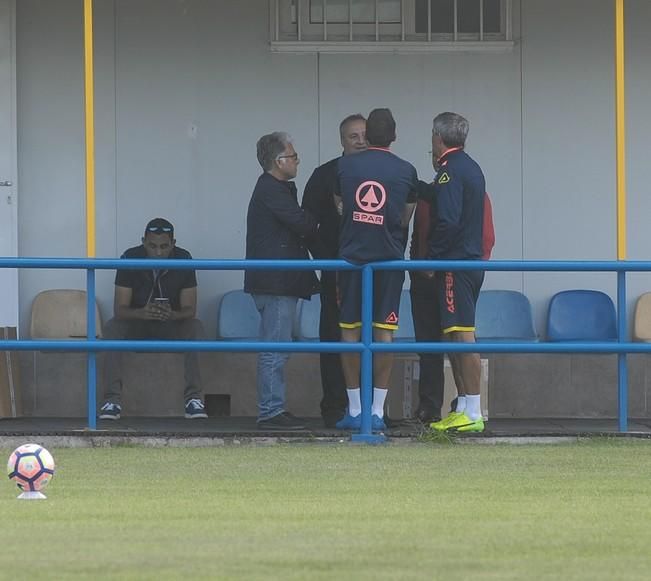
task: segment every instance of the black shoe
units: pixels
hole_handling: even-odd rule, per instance
[[[390,429],[391,428],[395,428],[401,425],[402,424],[402,420],[397,420],[390,418],[385,412],[384,421],[385,427]],[[377,417],[379,416],[374,416]]]
[[[265,430],[278,430],[282,431],[293,430],[304,430],[305,426],[303,422],[287,412],[282,412],[282,413],[267,419],[257,421],[258,429]]]
[[[420,408],[416,411],[415,418],[422,423],[428,425],[431,423],[440,421],[441,417],[430,410]]]
[[[109,402],[105,402],[100,409],[99,419],[116,420],[120,419],[121,410],[121,406],[118,404]]]

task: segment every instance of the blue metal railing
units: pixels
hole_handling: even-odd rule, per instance
[[[489,353],[613,353],[618,355],[618,409],[619,431],[627,431],[628,386],[627,381],[627,353],[651,353],[651,344],[628,342],[626,309],[626,272],[651,272],[651,262],[639,261],[394,261],[355,265],[339,260],[248,260],[88,259],[57,258],[0,258],[0,268],[63,269],[81,269],[87,271],[87,340],[36,340],[0,341],[0,350],[31,351],[87,351],[88,365],[88,428],[96,429],[97,352],[115,350],[173,352],[196,351],[252,352],[266,351],[312,353],[317,352],[357,352],[361,354],[362,420],[360,434],[353,436],[356,441],[381,442],[384,437],[371,434],[372,356],[373,352],[425,352],[448,353],[478,352]],[[293,342],[149,341],[97,340],[95,325],[95,270],[138,269],[144,268],[195,270],[362,270],[362,330],[360,343],[318,342]],[[587,272],[617,272],[617,342],[491,343],[468,344],[447,342],[425,343],[375,343],[372,339],[372,291],[374,270],[433,270],[458,271],[480,269],[488,271]]]

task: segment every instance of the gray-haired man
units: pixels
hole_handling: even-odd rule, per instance
[[[428,258],[446,260],[481,260],[484,254],[483,235],[486,188],[484,175],[479,165],[464,151],[469,128],[468,120],[454,112],[444,112],[434,117],[432,133],[433,166],[438,170],[432,188],[421,192],[426,201],[435,201],[432,211],[432,224],[429,237]],[[434,276],[442,335],[454,342],[475,343],[475,309],[484,277],[484,270],[465,270],[453,272],[437,271]],[[458,395],[455,411],[442,420],[431,424],[432,428],[439,431],[482,432],[484,428],[480,402],[480,375],[481,367],[479,353],[457,353],[450,356]]]
[[[304,242],[305,237],[314,234],[316,223],[313,217],[298,205],[296,185],[291,181],[296,175],[299,160],[290,138],[286,133],[277,132],[262,136],[257,143],[257,158],[264,172],[257,180],[248,209],[247,220],[246,259],[308,259],[308,254]],[[244,290],[252,295],[261,317],[260,334],[261,341],[288,342],[292,340],[292,328],[298,298],[308,298],[318,290],[318,282],[313,271],[288,270],[245,271]],[[288,353],[263,352],[259,354],[257,363],[258,423],[260,428],[283,430],[304,429],[302,422],[285,411],[285,390],[284,367],[289,357]]]

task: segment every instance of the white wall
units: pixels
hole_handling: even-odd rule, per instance
[[[246,206],[258,173],[254,144],[261,134],[274,130],[289,130],[302,157],[297,182],[301,189],[314,167],[339,153],[337,126],[343,116],[381,106],[391,107],[399,125],[395,152],[413,162],[422,176],[431,176],[429,160],[431,118],[438,112],[451,109],[466,115],[472,123],[468,149],[484,168],[494,205],[497,240],[494,259],[615,259],[613,0],[523,0],[515,3],[515,49],[505,54],[361,55],[273,55],[268,48],[268,14],[265,1],[95,0],[96,53],[98,256],[112,257],[138,242],[147,219],[160,214],[176,224],[178,243],[204,259],[243,256]],[[85,250],[83,151],[82,22],[78,0],[21,0],[18,4],[19,235],[21,256],[84,256]],[[629,214],[631,257],[644,258],[650,241],[644,221],[649,200],[644,173],[645,139],[651,127],[645,108],[651,82],[647,57],[651,43],[644,23],[651,20],[651,4],[643,0],[628,0]],[[533,299],[540,328],[550,294],[565,287],[592,286],[615,292],[611,275],[490,273],[485,287],[522,289]],[[85,285],[82,273],[37,271],[21,273],[21,317],[24,327],[33,295],[44,288]],[[200,313],[211,333],[214,329],[217,296],[242,284],[241,272],[200,273]],[[103,317],[111,316],[112,272],[97,277]],[[647,289],[648,276],[631,277],[630,297]]]
[[[616,185],[615,181],[614,2],[610,0],[553,0],[547,2],[525,1],[522,8],[522,55],[523,212],[524,256],[529,259],[613,260],[617,258]],[[649,202],[644,190],[649,187],[641,180],[644,165],[642,149],[645,119],[643,107],[649,92],[649,64],[645,56],[651,47],[651,39],[644,35],[644,24],[651,20],[651,4],[642,0],[627,0],[626,5],[628,42],[627,50],[629,189],[628,225],[629,229],[629,258],[649,259],[643,248],[651,242],[648,230],[640,225]],[[524,291],[535,304],[539,330],[544,332],[544,317],[550,296],[559,290],[571,288],[599,288],[616,297],[616,279],[614,274],[579,273],[530,273],[525,276]],[[632,299],[651,288],[649,275],[631,275],[627,294]]]
[[[651,52],[651,38],[649,34],[648,25],[651,20],[651,3],[645,0],[628,0],[626,18],[627,42],[625,48],[626,59],[627,99],[627,180],[628,202],[628,258],[635,260],[649,260],[651,253],[651,229],[648,224],[651,213],[651,182],[648,175],[649,153],[649,136],[651,136],[651,116],[649,112],[649,99],[651,95],[651,62],[648,57]],[[636,297],[642,293],[651,291],[651,274],[641,273],[627,276],[629,296]]]

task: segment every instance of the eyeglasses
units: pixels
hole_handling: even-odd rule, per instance
[[[173,231],[173,228],[164,226],[150,226],[152,227],[147,227],[147,232],[156,233],[169,233]]]
[[[298,153],[293,153],[295,154],[287,155],[281,155],[276,158],[277,160],[284,159],[291,159],[295,162],[298,158]]]

